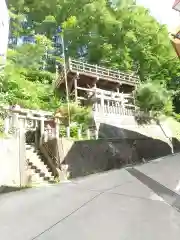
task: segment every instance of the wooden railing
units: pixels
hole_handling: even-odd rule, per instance
[[[110,91],[103,90],[98,88],[89,88],[91,89],[81,87],[77,87],[77,90],[81,90],[82,91],[87,92],[88,96],[88,98],[95,97],[97,101],[98,99],[104,102],[104,100],[108,102],[121,103],[125,106],[126,105],[127,107],[130,102],[133,107],[134,105],[134,98],[132,94],[127,94]],[[77,93],[77,100],[88,100],[84,97],[79,97]]]
[[[134,75],[134,73],[130,74],[121,72],[117,70],[114,70],[103,67],[97,66],[99,65],[94,65],[79,61],[71,59],[69,59],[69,70],[72,72],[77,72],[90,75],[94,77],[111,81],[115,82],[119,82],[131,85],[136,85],[139,81],[139,80],[138,76]]]

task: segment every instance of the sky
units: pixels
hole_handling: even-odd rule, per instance
[[[160,22],[168,25],[169,30],[176,28],[179,24],[180,26],[180,13],[172,9],[172,6],[175,1],[176,0],[137,0],[137,3],[141,4],[150,9],[151,14]]]

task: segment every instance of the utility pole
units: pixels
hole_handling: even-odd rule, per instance
[[[64,31],[63,33],[62,29],[60,33],[62,46],[63,62],[64,78],[65,82],[66,94],[66,98],[68,110],[68,126],[70,127],[71,120],[70,117],[70,110],[69,95],[68,82],[67,78],[67,74],[66,59],[65,52],[64,37]]]

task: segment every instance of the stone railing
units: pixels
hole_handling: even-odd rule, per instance
[[[96,114],[97,113],[105,115],[113,114],[116,115],[121,115],[134,116],[136,112],[135,109],[132,109],[124,108],[121,106],[112,106],[104,105],[104,107],[101,106],[101,104],[95,104],[93,108],[93,112]]]
[[[128,108],[120,105],[108,106],[110,105],[104,105],[103,107],[101,106],[103,105],[95,103],[93,107],[93,115],[98,115],[96,114],[103,116],[109,116],[113,115],[114,117],[119,116],[127,116],[144,117],[152,117],[152,112],[146,113],[140,110],[137,107],[133,106]]]

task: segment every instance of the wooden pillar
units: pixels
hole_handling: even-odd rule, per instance
[[[74,83],[75,97],[75,101],[77,104],[78,100],[78,96],[77,85],[77,76],[80,74],[76,74],[78,75],[74,78]]]
[[[96,98],[95,105],[95,112],[97,112],[98,108],[97,103],[98,105],[97,100],[97,89],[96,82],[94,86],[95,92],[95,100]]]

